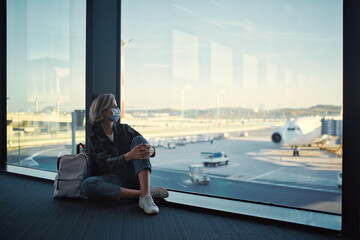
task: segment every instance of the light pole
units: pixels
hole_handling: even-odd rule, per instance
[[[19,165],[20,163],[20,156],[21,152],[20,147],[20,110],[18,110],[18,130],[17,128],[18,136],[18,155]]]
[[[219,109],[220,107],[220,96],[225,92],[227,91],[224,89],[223,89],[219,91],[217,95],[217,121],[219,121],[219,117],[220,113]]]
[[[120,95],[121,101],[120,105],[121,111],[121,119],[124,119],[125,117],[125,96],[124,79],[124,51],[125,47],[128,43],[132,41],[133,40],[129,39],[127,40],[121,40],[121,97]]]
[[[181,90],[181,116],[183,120],[184,116],[184,112],[185,96],[185,91],[188,89],[192,88],[192,85],[185,85]]]

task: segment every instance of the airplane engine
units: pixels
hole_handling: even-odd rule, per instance
[[[278,132],[274,132],[271,137],[271,138],[273,142],[279,144],[277,143],[281,143],[282,139],[282,137],[280,133]]]

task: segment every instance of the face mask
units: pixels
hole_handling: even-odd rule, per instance
[[[118,122],[121,116],[121,113],[119,108],[113,108],[112,110],[113,116],[112,114],[109,118],[115,122]]]

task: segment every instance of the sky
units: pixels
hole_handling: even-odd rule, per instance
[[[147,109],[168,108],[183,109],[223,107],[236,107],[270,109],[287,107],[300,108],[321,104],[342,105],[342,1],[337,0],[161,0],[122,0],[121,25],[121,39],[130,41],[125,48],[124,55],[125,109]],[[37,0],[27,1],[13,0],[8,2],[8,104],[8,111],[34,111],[37,100],[40,109],[59,103],[64,111],[85,108],[85,0]]]

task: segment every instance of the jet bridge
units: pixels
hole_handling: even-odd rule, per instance
[[[325,134],[329,135],[334,136],[342,137],[342,132],[343,128],[342,125],[342,120],[328,119],[322,119],[321,122],[322,122],[321,133],[322,135]]]
[[[337,156],[340,150],[343,150],[342,149],[342,138],[343,126],[343,122],[342,120],[334,119],[322,119],[321,121],[322,123],[321,134],[325,134],[330,136],[337,137],[336,142],[337,145],[339,145],[339,147],[335,149],[328,149],[328,151],[333,153]],[[342,151],[341,151],[341,155],[342,155]]]

